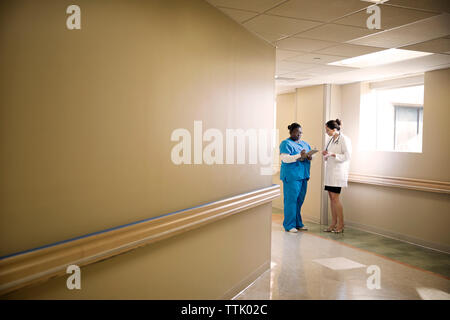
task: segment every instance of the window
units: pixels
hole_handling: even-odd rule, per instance
[[[422,137],[423,115],[423,106],[418,105],[414,106],[410,106],[394,105],[395,109],[394,142],[394,150],[399,151],[421,152],[422,148]]]
[[[361,108],[360,139],[360,148],[368,150],[410,152],[422,152],[423,120],[423,99],[424,85],[414,85],[412,86],[393,88],[378,88],[370,90],[366,93],[362,99]]]

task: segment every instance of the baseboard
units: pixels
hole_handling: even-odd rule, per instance
[[[404,235],[379,228],[345,220],[345,225],[353,228],[368,232],[377,234],[383,236],[415,245],[449,254],[450,254],[450,246],[443,245]],[[303,220],[315,223],[320,224],[320,219],[315,218],[307,215],[303,215]],[[282,210],[281,208],[275,207],[278,210]],[[331,222],[331,215],[329,218]]]
[[[381,228],[370,226],[365,225],[358,223],[345,220],[345,225],[353,228],[391,238],[397,240],[420,246],[425,248],[434,250],[449,254],[450,254],[450,246],[435,243],[412,237],[397,233],[386,230]]]
[[[218,299],[223,300],[229,300],[233,299],[244,290],[248,287],[265,272],[270,269],[270,260],[268,260],[251,273],[245,278],[226,292],[223,296]]]
[[[415,245],[449,254],[450,254],[450,246],[435,243],[416,238],[393,232],[387,230],[350,221],[345,220],[345,225],[353,228],[383,236]],[[320,219],[313,217],[309,216],[306,214],[302,216],[304,221],[320,224]],[[278,210],[282,210],[282,209],[275,207]],[[331,216],[328,218],[331,219]]]

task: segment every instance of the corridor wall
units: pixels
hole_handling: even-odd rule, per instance
[[[3,256],[218,200],[272,185],[271,176],[261,175],[259,165],[250,164],[218,165],[173,164],[170,153],[177,142],[171,141],[171,133],[178,128],[188,129],[194,139],[194,120],[202,121],[203,129],[215,128],[224,133],[226,129],[273,128],[275,49],[203,0],[108,1],[106,6],[102,1],[76,0],[81,10],[81,29],[67,30],[67,8],[73,1],[19,1],[0,2],[0,171],[0,255]],[[82,290],[67,290],[65,277],[52,279],[43,284],[14,292],[7,298],[60,299],[212,299],[232,296],[269,267],[270,255],[271,205],[265,204],[212,224],[142,248],[82,268]]]
[[[277,102],[277,128],[279,131],[279,143],[290,136],[287,127],[291,122],[298,122],[303,127],[303,134],[302,139],[309,143],[313,149],[315,147],[320,150],[322,147],[323,132],[324,100],[325,85],[319,85],[303,88],[298,88],[295,92],[282,94],[278,95]],[[320,222],[320,198],[322,190],[321,183],[322,179],[321,162],[321,156],[316,154],[311,165],[311,178],[308,184],[308,189],[306,198],[302,208],[302,217],[309,221]],[[274,206],[279,209],[283,209],[282,198],[274,202]],[[274,177],[274,183],[282,185],[282,181],[279,180],[279,172]]]
[[[382,177],[392,177],[450,183],[450,169],[448,165],[450,138],[450,126],[446,123],[450,117],[450,68],[425,73],[424,84],[423,153],[369,151],[361,149],[359,135],[360,130],[374,130],[370,127],[360,128],[360,106],[364,95],[369,89],[369,84],[360,82],[343,85],[330,85],[329,98],[329,106],[325,111],[327,120],[339,118],[343,121],[342,130],[352,141],[353,149],[350,170],[350,174],[372,175]],[[344,214],[346,225],[389,236],[450,253],[450,234],[445,231],[450,222],[450,201],[449,194],[390,187],[363,183],[350,182],[348,188],[343,191],[341,196],[344,206]],[[304,139],[319,146],[317,142],[325,133],[320,113],[325,96],[321,95],[320,85],[298,89],[294,92],[277,95],[277,126],[280,130],[280,141],[288,136],[285,129],[288,117],[293,117],[304,126]],[[322,191],[319,187],[321,177],[319,169],[320,157],[313,162],[311,181],[303,209],[304,216],[313,221],[318,221],[320,209],[320,195]],[[282,210],[282,197],[274,203],[274,207]],[[274,183],[282,184],[278,176],[274,176]],[[331,221],[331,213],[329,209],[328,221]]]
[[[429,180],[434,181],[450,182],[450,169],[448,165],[450,138],[450,127],[447,122],[450,117],[450,68],[425,72],[424,83],[423,149],[421,153],[369,151],[362,151],[358,146],[365,141],[359,141],[359,120],[361,97],[368,89],[368,83],[356,83],[341,86],[342,92],[342,108],[343,130],[352,140],[354,147],[350,170],[351,173]],[[348,189],[343,194],[344,214],[347,222],[358,227],[440,250],[450,252],[450,234],[446,231],[450,221],[450,194],[396,188],[356,183],[350,183]],[[363,130],[373,130],[368,127]]]

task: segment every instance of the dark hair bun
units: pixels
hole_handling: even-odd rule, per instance
[[[301,126],[301,125],[295,122],[293,123],[292,124],[288,126],[288,130],[291,132],[297,128],[300,128]]]
[[[340,129],[341,121],[338,119],[334,120],[329,120],[326,124],[326,125],[329,129],[333,130],[335,129],[339,131]]]

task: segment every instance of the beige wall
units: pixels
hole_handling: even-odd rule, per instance
[[[330,102],[329,107],[327,111],[326,118],[327,122],[329,120],[341,119],[342,117],[342,93],[341,86],[339,85],[330,85]],[[325,130],[324,133],[325,135]]]
[[[281,142],[289,136],[289,132],[287,128],[291,123],[295,122],[296,116],[296,93],[292,92],[293,93],[289,93],[277,95],[276,102],[276,128],[279,133],[277,145],[275,152],[279,153],[279,146]],[[281,189],[281,194],[283,194],[283,182],[279,179],[280,173],[280,167],[281,163],[278,158],[278,171],[273,177],[273,183],[280,185]],[[283,195],[272,202],[273,206],[279,209],[283,209]]]
[[[415,178],[442,181],[450,181],[450,170],[447,159],[450,155],[450,149],[442,147],[450,145],[450,128],[447,123],[450,118],[450,69],[444,69],[425,73],[424,95],[424,114],[423,153],[370,151],[358,152],[358,148],[354,154],[351,165],[351,171],[356,173]],[[357,139],[359,132],[359,116],[360,98],[368,89],[368,85],[364,83],[358,83],[342,86],[342,110],[345,132],[353,137],[352,142],[355,147],[360,143]],[[375,157],[378,161],[372,161]]]
[[[423,153],[410,153],[367,151],[360,151],[358,145],[360,97],[367,89],[367,84],[356,83],[342,86],[342,106],[343,132],[351,138],[354,147],[350,170],[354,173],[444,181],[450,181],[450,169],[448,165],[450,138],[450,127],[447,122],[450,117],[449,93],[450,85],[450,69],[425,72],[424,97]],[[365,185],[351,183],[348,189],[343,194],[344,212],[345,220],[358,226],[443,250],[450,250],[450,233],[446,230],[450,223],[450,199],[448,195]]]
[[[323,139],[323,119],[325,86],[323,85],[309,87],[297,89],[297,118],[303,129],[303,140],[309,143],[312,148],[322,149]],[[311,165],[311,178],[308,184],[307,196],[302,208],[305,219],[309,219],[316,222],[320,222],[320,205],[322,190],[322,174],[321,170],[322,166],[320,154],[316,154]]]
[[[107,7],[101,2],[81,0],[82,30],[66,30],[66,8],[72,1],[3,1],[0,5],[0,124],[1,132],[0,231],[0,256],[205,203],[271,185],[271,177],[259,175],[259,165],[174,165],[170,159],[171,149],[177,143],[169,141],[172,131],[184,127],[193,134],[193,120],[202,120],[204,129],[216,128],[224,132],[226,128],[273,128],[274,48],[253,35],[216,9],[202,0],[109,1]],[[76,297],[97,298],[115,297],[126,298],[215,298],[220,297],[270,259],[270,206],[262,206],[216,224],[82,269],[90,280]],[[75,297],[61,288],[64,280],[53,280],[39,289],[24,292],[16,296],[43,298]]]
[[[329,95],[327,98],[329,103],[326,109],[326,114],[325,121],[339,119],[342,121],[343,114],[342,116],[342,91],[341,85],[336,85],[332,84],[334,85],[330,85]],[[324,206],[326,202],[328,214],[328,222],[323,221],[324,224],[330,224],[332,220],[331,205],[329,199],[328,192],[324,190],[322,195],[324,198]],[[326,135],[324,125],[323,127],[323,134],[325,138],[329,138]]]
[[[291,93],[278,95],[277,102],[277,127],[280,133],[280,142],[290,136],[286,126],[293,122],[297,122],[302,125],[303,131],[302,139],[309,143],[311,147],[321,149],[323,136],[323,127],[317,125],[323,123],[323,112],[324,94],[325,86],[321,85],[296,89],[295,93]],[[311,169],[311,178],[308,184],[308,189],[306,198],[302,208],[302,219],[320,222],[320,201],[322,177],[321,168],[321,159],[317,154],[312,162]],[[282,209],[282,198],[273,204],[278,208]],[[282,185],[278,173],[274,178],[274,183]]]
[[[271,203],[259,208],[254,208],[243,214],[235,215],[194,231],[180,235],[170,239],[129,252],[101,262],[81,268],[81,290],[67,290],[66,285],[67,277],[55,278],[41,285],[21,290],[3,297],[5,299],[229,299],[245,287],[270,266],[270,237],[267,237],[267,232],[258,232],[258,230],[268,231],[271,227]]]

